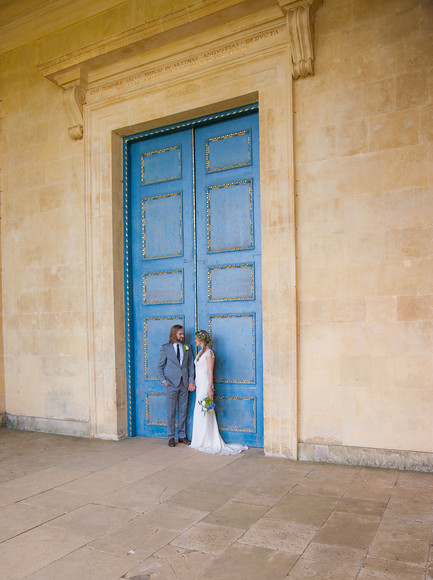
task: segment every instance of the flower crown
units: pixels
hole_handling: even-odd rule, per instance
[[[205,341],[206,342],[210,342],[210,336],[208,339],[207,337],[203,331],[199,331],[194,335],[201,340]]]

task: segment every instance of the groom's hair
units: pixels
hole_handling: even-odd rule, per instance
[[[172,343],[176,342],[177,340],[177,335],[178,331],[183,329],[183,326],[181,325],[176,324],[171,327],[169,337],[169,342]]]

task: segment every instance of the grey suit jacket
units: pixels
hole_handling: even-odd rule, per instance
[[[190,344],[180,346],[185,346],[183,359],[181,367],[176,355],[172,343],[166,343],[161,347],[158,365],[158,376],[161,382],[167,381],[167,384],[176,387],[178,386],[182,378],[185,386],[194,381],[194,369],[193,352]]]

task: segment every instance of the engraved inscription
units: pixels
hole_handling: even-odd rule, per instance
[[[101,87],[91,89],[87,92],[91,96],[104,93],[113,89],[120,91],[135,87],[145,82],[151,81],[177,72],[181,72],[190,68],[208,64],[247,51],[250,45],[267,38],[276,36],[286,31],[286,26],[279,27],[253,36],[244,40],[231,43],[223,47],[208,51],[204,53],[185,59],[149,70],[134,74]]]

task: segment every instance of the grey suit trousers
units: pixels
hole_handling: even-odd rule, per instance
[[[186,437],[186,419],[188,403],[188,389],[186,384],[185,386],[182,378],[180,383],[176,388],[172,385],[168,384],[166,388],[167,414],[167,437],[170,439],[175,437],[175,426],[176,408],[178,403],[178,437],[182,438]]]
[[[183,360],[182,365],[179,364],[172,343],[166,343],[161,348],[158,364],[158,375],[161,383],[167,382],[166,391],[167,413],[167,435],[168,439],[174,438],[175,434],[175,426],[176,408],[178,405],[178,437],[182,438],[186,437],[186,419],[188,404],[188,382],[192,383],[194,380],[194,371],[193,352],[190,345],[184,345]]]

